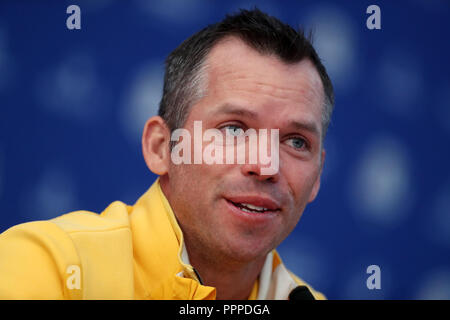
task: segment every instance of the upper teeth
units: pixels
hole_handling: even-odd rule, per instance
[[[243,203],[240,204],[250,209],[258,211],[265,211],[270,210],[264,207],[255,206],[251,204]]]

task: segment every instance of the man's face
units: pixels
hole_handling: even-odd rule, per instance
[[[285,239],[297,224],[306,205],[314,199],[319,189],[321,166],[324,155],[321,144],[321,115],[323,99],[323,91],[320,78],[312,63],[306,60],[296,64],[287,65],[275,57],[261,55],[238,39],[228,38],[214,47],[207,58],[207,94],[192,107],[184,126],[194,138],[194,121],[201,121],[203,130],[215,128],[226,134],[235,134],[250,129],[279,129],[279,170],[271,175],[261,175],[261,164],[186,164],[170,164],[165,186],[165,191],[182,229],[189,249],[194,247],[209,257],[220,257],[238,261],[249,261],[263,257]],[[258,213],[253,206],[269,209]]]

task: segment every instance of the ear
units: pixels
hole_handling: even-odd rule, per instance
[[[314,201],[319,191],[320,187],[321,175],[323,170],[325,159],[326,154],[325,149],[322,149],[321,156],[320,164],[320,168],[319,173],[315,182],[313,186],[313,188],[309,198],[308,203]]]
[[[149,169],[154,173],[158,175],[163,175],[167,173],[169,168],[170,154],[169,148],[170,136],[170,131],[165,122],[160,116],[153,116],[147,120],[144,129],[142,139],[142,150],[145,161]]]

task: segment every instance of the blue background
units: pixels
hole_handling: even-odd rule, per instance
[[[151,184],[156,177],[147,169],[141,154],[140,137],[145,120],[156,112],[161,93],[164,59],[180,42],[206,25],[220,20],[226,13],[255,5],[286,22],[315,30],[315,45],[331,76],[336,92],[336,107],[326,141],[327,155],[320,193],[315,202],[308,206],[297,228],[278,249],[287,266],[331,299],[401,299],[450,298],[450,126],[450,2],[437,0],[385,1],[233,1],[224,2],[200,0],[138,1],[2,1],[0,5],[0,232],[18,223],[51,218],[66,212],[83,209],[100,212],[112,201],[119,199],[131,205]],[[381,30],[368,30],[366,8],[373,3],[381,7]],[[72,3],[81,7],[81,30],[68,30],[66,9]],[[374,264],[381,268],[381,290],[370,290],[366,287],[367,267]]]

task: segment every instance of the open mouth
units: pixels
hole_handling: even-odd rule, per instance
[[[269,215],[278,213],[282,210],[277,203],[271,199],[259,197],[255,197],[239,196],[241,197],[226,198],[226,201],[233,207],[241,212],[244,212],[248,214],[253,214],[262,216],[265,215]]]
[[[269,209],[265,207],[256,206],[251,204],[245,203],[237,203],[232,201],[228,201],[230,202],[235,206],[241,210],[245,212],[252,213],[262,213],[269,212],[267,211],[273,212],[274,210]]]

